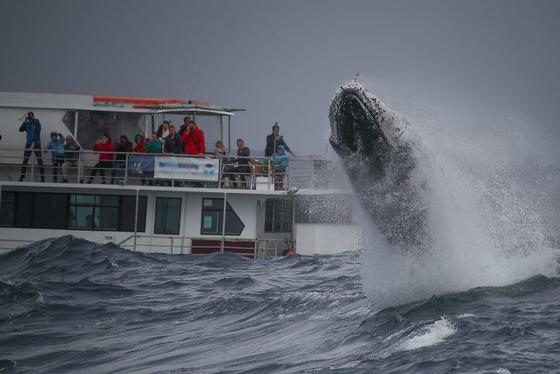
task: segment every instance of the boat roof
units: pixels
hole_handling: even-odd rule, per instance
[[[98,111],[121,112],[152,114],[168,113],[179,114],[189,114],[219,116],[233,116],[235,112],[244,111],[244,109],[228,108],[209,104],[206,100],[194,99],[156,98],[95,95],[63,94],[45,93],[12,92],[0,91],[0,108],[20,108],[25,110],[44,109]]]

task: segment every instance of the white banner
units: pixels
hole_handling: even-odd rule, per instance
[[[163,156],[155,156],[154,173],[154,177],[160,179],[174,179],[200,181],[213,181],[217,182],[219,178],[219,159],[214,159],[187,157]]]

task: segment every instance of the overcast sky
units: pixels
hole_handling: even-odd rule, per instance
[[[441,110],[465,114],[470,111],[489,112],[495,118],[521,118],[527,125],[545,133],[558,144],[560,132],[556,110],[560,105],[560,1],[467,0],[351,1],[163,1],[1,0],[0,7],[1,56],[0,61],[0,91],[18,91],[193,98],[206,99],[215,104],[248,109],[234,120],[233,136],[243,136],[252,149],[264,149],[264,138],[275,120],[279,122],[288,144],[298,153],[324,153],[329,132],[327,115],[330,99],[338,86],[360,72],[365,83],[412,122],[420,122]]]

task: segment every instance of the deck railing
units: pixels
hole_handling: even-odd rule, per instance
[[[158,154],[115,152],[99,152],[87,150],[75,151],[65,151],[65,156],[58,158],[52,157],[50,151],[32,151],[30,155],[24,154],[24,149],[0,148],[0,180],[18,181],[23,176],[25,181],[38,182],[111,184],[130,185],[175,186],[217,188],[235,188],[273,190],[285,190],[290,188],[290,165],[298,162],[294,160],[286,160],[282,163],[272,157],[240,157],[233,155],[224,156],[206,155],[195,157],[183,154]],[[42,166],[35,154],[40,152]],[[26,157],[27,163],[23,165]]]
[[[173,254],[206,254],[218,252],[226,252],[256,259],[263,258],[268,258],[280,256],[288,249],[293,249],[295,245],[294,241],[286,239],[273,239],[269,238],[255,239],[243,239],[221,238],[215,239],[191,237],[184,237],[136,234],[132,234],[121,242],[117,243],[120,247],[134,251],[147,252],[161,252]]]

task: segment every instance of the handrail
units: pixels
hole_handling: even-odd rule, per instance
[[[34,150],[24,155],[21,148],[0,148],[0,167],[9,168],[21,165],[26,158],[32,179],[45,178],[45,169],[57,183],[59,173],[62,181],[68,181],[69,174],[76,175],[75,181],[92,183],[96,175],[100,174],[103,184],[105,179],[105,172],[109,173],[111,182],[117,180],[119,184],[130,185],[161,183],[173,186],[184,183],[203,182],[205,187],[235,187],[257,189],[259,183],[267,189],[273,186],[278,190],[289,189],[288,171],[290,160],[286,160],[286,165],[280,165],[272,157],[224,155],[207,154],[202,156],[183,154],[159,153],[143,153],[108,151],[76,150],[65,150],[63,156],[57,157],[51,155],[51,150],[41,149],[42,153],[48,153],[48,157],[41,156],[42,166],[37,158]],[[154,163],[157,157],[158,161],[166,158],[170,160],[187,161],[200,166],[193,166],[205,173],[204,166],[199,164],[205,160],[218,160],[219,164],[215,164],[212,177],[199,178],[195,175],[186,173],[164,178],[155,174]],[[12,179],[16,179],[17,170],[14,170]],[[224,179],[230,179],[230,185],[225,184]],[[268,180],[258,180],[257,177],[264,177]],[[50,160],[51,164],[44,162]]]

